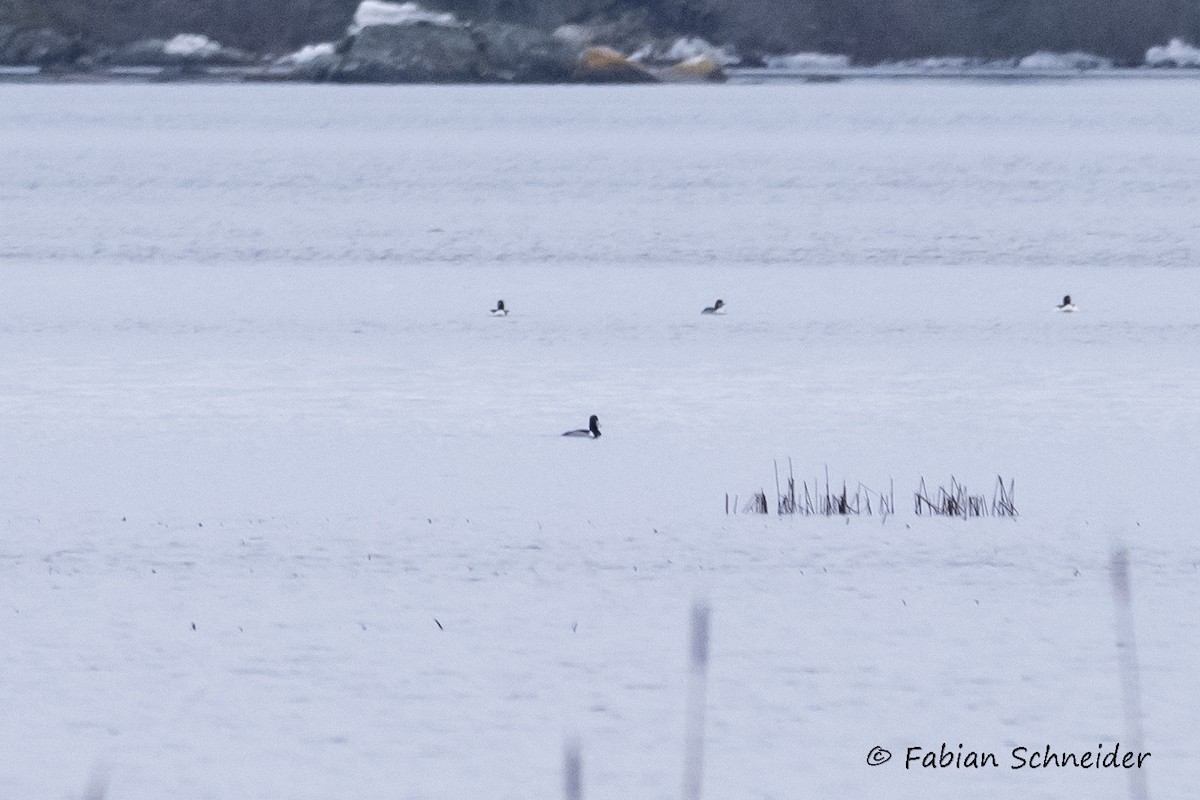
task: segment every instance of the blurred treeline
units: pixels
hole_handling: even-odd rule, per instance
[[[1140,63],[1147,47],[1177,37],[1200,43],[1200,0],[640,0],[429,0],[426,7],[452,11],[469,20],[497,19],[551,29],[563,23],[623,19],[636,22],[652,35],[698,34],[718,44],[732,42],[748,53],[812,50],[848,54],[860,63],[939,55],[953,55],[998,58],[1021,56],[1037,50],[1083,50],[1112,58],[1121,63]],[[225,44],[261,52],[282,50],[313,42],[340,38],[359,0],[0,0],[0,23],[49,26],[99,44],[119,44],[141,38],[187,32],[203,33]]]

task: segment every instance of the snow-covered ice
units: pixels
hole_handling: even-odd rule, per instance
[[[939,81],[707,87],[1,86],[0,371],[0,797],[77,797],[92,774],[107,775],[111,798],[560,797],[562,740],[580,738],[586,797],[677,798],[682,771],[688,607],[699,596],[713,607],[705,797],[1126,798],[1125,775],[1109,771],[903,770],[904,746],[1093,750],[1125,738],[1107,561],[1115,541],[1130,546],[1151,789],[1156,797],[1186,797],[1200,779],[1195,722],[1200,535],[1192,508],[1200,467],[1200,318],[1196,256],[1200,249],[1200,82],[1123,80],[1002,84]],[[824,520],[724,514],[724,493],[773,492],[772,460],[792,457],[799,475],[896,485],[896,517]],[[1019,519],[964,522],[914,517],[909,505],[918,477],[989,490],[997,474],[1015,478]],[[600,440],[560,437],[599,414]],[[866,766],[873,745],[897,754],[888,766]],[[1069,292],[1079,313],[1052,310]],[[719,296],[727,316],[700,315]],[[487,314],[501,296],[511,314]]]

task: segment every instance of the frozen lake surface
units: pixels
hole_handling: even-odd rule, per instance
[[[1197,723],[1200,445],[1200,82],[1126,80],[1008,84],[959,81],[649,88],[0,85],[0,798],[77,797],[92,776],[107,777],[111,799],[560,797],[563,737],[581,739],[587,798],[678,798],[682,766],[689,605],[704,597],[713,608],[706,798],[1126,798],[1124,770],[1008,770],[1013,746],[1089,752],[1125,739],[1108,560],[1116,542],[1130,546],[1150,784],[1156,798],[1186,797],[1200,781]],[[725,515],[725,493],[774,492],[773,459],[792,457],[798,474],[896,488],[897,516],[834,520]],[[942,520],[912,515],[912,489],[953,475],[989,497],[997,473],[1016,480],[1018,520]],[[905,747],[999,752],[999,770],[904,770]],[[597,442],[558,437],[596,413],[604,434]],[[897,754],[889,765],[866,766],[873,745]],[[1081,309],[1072,316],[1051,310],[1069,292]],[[499,297],[513,310],[506,319],[486,315]],[[698,315],[719,296],[727,316]]]

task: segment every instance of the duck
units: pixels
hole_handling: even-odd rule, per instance
[[[489,312],[493,316],[507,316],[508,310],[506,309],[504,301],[502,299],[497,301],[496,307]]]
[[[725,313],[723,309],[725,305],[723,299],[717,299],[713,306],[704,308],[701,313],[705,315],[722,315]]]
[[[1056,309],[1061,312],[1066,312],[1068,313],[1076,311],[1076,307],[1072,300],[1070,295],[1065,295],[1063,299],[1062,303],[1056,306]]]
[[[598,415],[590,415],[588,428],[584,429],[578,429],[565,432],[561,436],[570,437],[579,437],[595,439],[600,437],[601,433],[598,424]]]

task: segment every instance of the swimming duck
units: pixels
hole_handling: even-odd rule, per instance
[[[507,316],[508,311],[505,307],[504,301],[502,299],[497,301],[497,306],[493,309],[490,312],[492,316]]]
[[[598,416],[592,415],[589,419],[589,426],[585,429],[578,429],[565,432],[561,436],[572,437],[584,437],[594,439],[599,438],[601,434],[598,424]]]
[[[721,299],[717,299],[712,307],[707,307],[700,313],[707,315],[715,314],[718,315],[722,315],[725,313],[723,309],[724,305],[724,301]]]
[[[1056,306],[1056,310],[1063,312],[1073,312],[1077,309],[1073,303],[1070,295],[1066,295],[1063,299],[1062,303]]]

